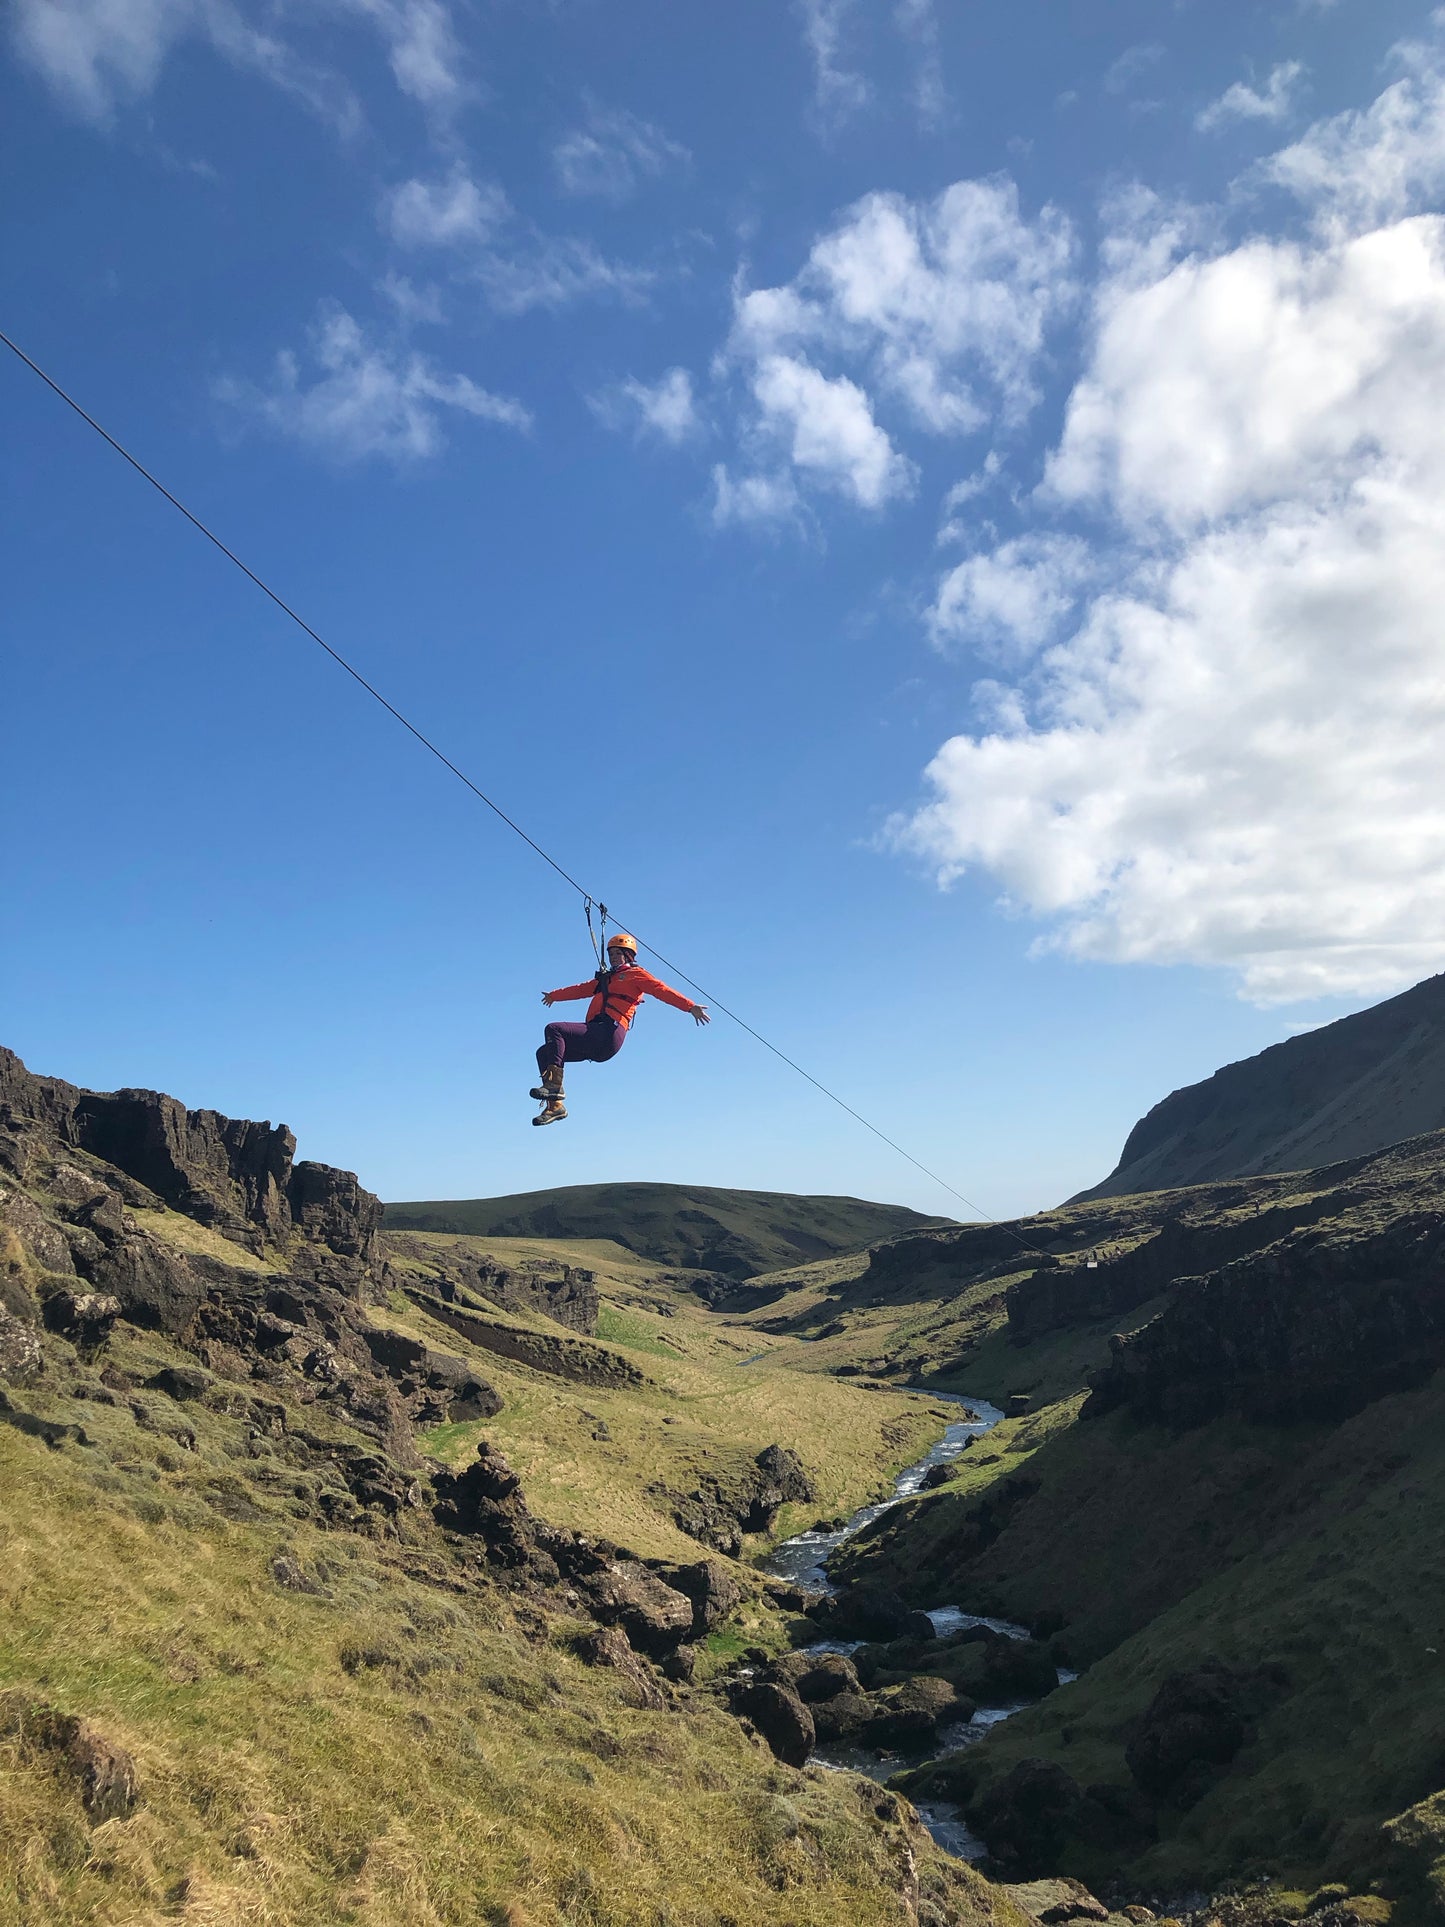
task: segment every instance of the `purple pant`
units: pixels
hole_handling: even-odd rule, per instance
[[[567,1062],[604,1062],[616,1055],[625,1042],[627,1027],[613,1019],[600,1017],[585,1023],[548,1023],[545,1028],[545,1041],[536,1054],[539,1070],[544,1073]]]

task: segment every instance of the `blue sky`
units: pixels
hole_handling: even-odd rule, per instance
[[[537,838],[648,940],[993,1216],[1049,1203],[1104,1174],[1135,1117],[1169,1090],[1445,965],[1445,809],[1439,798],[1445,478],[1436,435],[1445,333],[1445,24],[1403,1],[771,0],[717,10],[575,1],[459,7],[446,0],[16,0],[3,68],[5,327]],[[545,988],[583,975],[589,954],[577,900],[14,362],[0,368],[5,421],[5,876],[0,1035],[36,1069],[99,1087],[144,1083],[236,1115],[284,1117],[309,1155],[353,1168],[386,1197],[459,1196],[636,1177],[866,1195],[963,1210],[734,1028],[649,1006],[617,1062],[573,1073],[568,1124],[535,1133],[526,1096]]]

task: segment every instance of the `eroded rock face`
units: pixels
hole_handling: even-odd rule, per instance
[[[656,1569],[659,1578],[690,1601],[693,1609],[692,1638],[699,1639],[714,1631],[736,1608],[743,1598],[743,1589],[732,1573],[717,1560],[706,1559],[681,1565],[659,1564]]]
[[[423,1263],[434,1276],[431,1288],[445,1301],[476,1311],[491,1305],[512,1311],[541,1313],[580,1333],[594,1333],[600,1308],[594,1272],[586,1268],[543,1263],[507,1267],[492,1258],[474,1253],[461,1243],[445,1244],[427,1241],[408,1232],[386,1230],[383,1243],[389,1253]]]
[[[637,1560],[614,1563],[582,1582],[594,1614],[606,1624],[620,1625],[633,1647],[660,1657],[690,1637],[694,1622],[694,1602],[665,1583]]]
[[[576,1644],[577,1654],[586,1664],[610,1668],[618,1675],[623,1697],[632,1704],[645,1709],[660,1710],[666,1706],[666,1697],[651,1671],[635,1652],[623,1632],[617,1626],[602,1626],[581,1637]]]
[[[141,1191],[126,1202],[170,1206],[256,1251],[316,1242],[339,1256],[371,1261],[381,1205],[352,1175],[309,1162],[294,1166],[295,1136],[284,1126],[230,1119],[210,1110],[190,1111],[169,1095],[137,1089],[102,1094],[31,1074],[11,1051],[0,1049],[0,1162],[25,1177],[51,1145],[70,1146],[108,1164]],[[105,1202],[107,1186],[74,1165],[61,1173],[51,1195],[71,1209],[77,1223],[119,1231],[118,1205]],[[54,1246],[48,1255],[35,1254],[48,1270],[69,1270]],[[110,1226],[96,1222],[96,1212],[110,1213]]]

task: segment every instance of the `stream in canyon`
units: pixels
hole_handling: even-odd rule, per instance
[[[796,1585],[815,1590],[835,1591],[825,1566],[833,1551],[900,1501],[920,1491],[931,1468],[952,1463],[975,1438],[980,1438],[1005,1416],[1000,1409],[981,1399],[927,1390],[927,1395],[938,1403],[960,1406],[967,1415],[948,1425],[943,1436],[922,1459],[899,1474],[891,1497],[860,1508],[841,1526],[827,1531],[811,1530],[781,1543],[765,1561],[765,1570]],[[950,1804],[942,1802],[914,1803],[935,1841],[947,1851],[972,1861],[987,1851]],[[975,1744],[995,1725],[1032,1702],[1018,1701],[996,1706],[979,1706],[969,1721],[940,1727],[935,1752],[939,1754]],[[824,1746],[812,1755],[813,1762],[832,1769],[860,1773],[882,1783],[905,1763],[893,1756],[880,1757],[867,1748]],[[1013,1639],[1030,1640],[1027,1628],[997,1618],[971,1613],[956,1604],[945,1604],[926,1611],[940,1639],[971,1626],[984,1626]],[[805,1650],[851,1654],[863,1642],[824,1640]],[[1074,1676],[1061,1671],[1060,1684]]]

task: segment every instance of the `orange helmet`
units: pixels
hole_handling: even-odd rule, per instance
[[[636,939],[626,932],[615,932],[607,938],[607,948],[609,952],[616,948],[625,950],[635,957],[637,953],[638,947]]]

